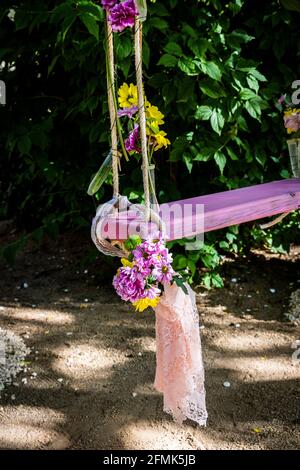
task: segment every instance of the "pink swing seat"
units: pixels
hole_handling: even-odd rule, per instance
[[[169,241],[194,236],[198,234],[220,229],[226,227],[293,211],[300,207],[300,179],[293,178],[246,187],[172,202],[160,205],[160,216],[165,225],[165,230]],[[107,223],[115,227],[115,233],[121,234],[115,238],[123,241],[131,234],[130,227],[136,220],[141,227],[141,235],[145,227],[145,222],[135,218],[134,214],[127,212],[126,217],[121,213],[107,220],[101,227],[107,227]],[[199,214],[194,210],[185,211],[186,207],[192,208],[203,207],[201,229],[197,223]]]

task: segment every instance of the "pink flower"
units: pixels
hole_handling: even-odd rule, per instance
[[[167,265],[163,265],[157,266],[153,269],[152,274],[157,280],[158,282],[163,283],[170,283],[173,278],[174,273],[173,269],[171,265],[165,264]]]
[[[287,116],[284,116],[284,124],[286,128],[291,130],[293,132],[300,130],[300,113],[294,113]]]
[[[131,268],[129,267],[122,267],[117,275],[113,279],[113,285],[117,293],[123,300],[128,301],[134,302],[140,299],[145,297],[145,281],[143,275],[138,271],[136,267]]]
[[[133,106],[129,108],[125,108],[117,111],[118,117],[122,117],[125,116],[129,117],[131,119],[138,110],[138,108],[137,106]]]
[[[282,96],[278,99],[278,103],[280,104],[283,104],[284,103],[286,99],[286,95],[280,95]]]
[[[113,32],[119,32],[123,31],[127,27],[133,27],[135,19],[138,13],[135,4],[134,0],[127,0],[117,4],[110,10],[109,18],[112,28]]]
[[[145,289],[145,297],[152,299],[154,299],[160,295],[161,294],[161,290],[158,288],[154,286],[152,286],[150,287]]]
[[[113,8],[118,2],[118,0],[101,0],[102,7],[106,10],[109,10]]]
[[[153,300],[158,298],[161,294],[160,283],[170,283],[174,277],[175,273],[171,265],[172,257],[161,238],[154,239],[150,238],[140,243],[132,252],[133,257],[128,266],[124,266],[119,269],[117,274],[113,280],[113,285],[121,298],[126,301],[137,302],[138,300],[147,299]]]
[[[128,152],[134,151],[135,152],[139,153],[142,151],[141,150],[138,144],[139,138],[139,128],[138,124],[135,124],[134,128],[129,134],[126,140],[125,141],[125,147]]]

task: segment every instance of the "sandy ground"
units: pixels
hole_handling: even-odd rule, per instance
[[[81,239],[66,237],[56,243],[45,243],[41,249],[34,247],[19,256],[15,266],[10,268],[0,261],[0,326],[18,333],[32,350],[26,372],[17,378],[16,385],[5,389],[0,400],[0,448],[5,449],[219,449],[300,449],[300,407],[299,392],[300,364],[292,361],[292,343],[300,338],[300,328],[283,320],[290,293],[300,285],[300,248],[295,247],[290,257],[256,252],[249,259],[229,260],[224,264],[225,289],[208,292],[198,289],[198,301],[206,374],[207,400],[209,419],[207,428],[199,428],[190,422],[180,426],[174,423],[162,410],[162,396],[153,389],[155,358],[154,316],[151,310],[137,315],[128,305],[119,301],[111,286],[111,268],[101,257],[92,263],[82,257],[88,248]],[[28,289],[20,288],[22,282],[28,282]],[[223,387],[226,381],[230,382],[230,388]]]

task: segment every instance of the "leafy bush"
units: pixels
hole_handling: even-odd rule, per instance
[[[278,97],[290,88],[292,82],[300,78],[298,26],[300,13],[285,8],[276,1],[265,2],[251,1],[167,0],[149,4],[149,17],[144,27],[144,61],[146,94],[164,111],[168,135],[173,143],[171,150],[157,157],[157,188],[160,202],[258,183],[290,176],[282,119],[274,105]],[[98,3],[87,0],[25,0],[17,2],[2,0],[0,8],[0,79],[5,81],[7,90],[7,105],[0,108],[1,132],[0,186],[3,197],[0,220],[17,216],[18,226],[39,240],[46,233],[54,236],[61,227],[87,227],[95,209],[94,200],[86,195],[88,183],[107,153],[109,145],[109,125],[106,97],[105,62],[103,47],[103,12]],[[177,242],[178,255],[176,262],[189,269],[191,277],[197,275],[197,266],[204,266],[204,284],[220,285],[217,266],[222,252],[241,253],[257,243],[267,243],[284,249],[290,240],[297,241],[299,218],[296,214],[286,222],[282,231],[276,228],[272,236],[248,225],[220,231],[206,236],[206,246],[199,252],[186,254]],[[116,36],[117,72],[118,82],[134,81],[131,30]],[[127,164],[122,163],[121,192],[135,200],[143,197],[139,165],[133,160]],[[96,202],[111,197],[110,176],[106,184],[96,196]],[[16,248],[26,241],[26,237],[2,251],[7,258],[12,258]]]

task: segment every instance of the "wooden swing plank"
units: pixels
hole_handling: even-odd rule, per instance
[[[170,217],[165,218],[164,212],[172,211],[172,207],[181,206],[183,215],[185,205],[190,205],[194,206],[203,204],[204,208],[204,222],[203,231],[207,232],[223,228],[229,226],[243,223],[298,209],[300,206],[300,179],[293,178],[236,189],[168,203],[160,205],[161,211],[164,222],[165,220],[168,237],[171,240],[182,238],[182,233],[186,237],[195,235],[196,214],[192,214],[185,216],[175,216],[170,222]]]

